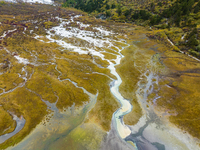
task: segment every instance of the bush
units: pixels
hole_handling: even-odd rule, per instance
[[[200,52],[200,46],[199,44],[196,48],[196,51]]]
[[[114,15],[113,15],[111,19],[115,21],[119,20],[119,18],[117,14],[116,14]]]
[[[180,52],[179,48],[177,46],[173,46],[173,50],[177,52]]]
[[[6,4],[5,1],[0,1],[0,7],[1,7]]]
[[[158,6],[162,7],[162,3],[160,2],[158,2]]]
[[[44,22],[45,29],[46,27],[47,29],[51,27],[53,24],[53,22],[49,21],[48,22]]]
[[[191,37],[190,38],[188,41],[188,45],[192,47],[197,46],[199,43],[195,37],[195,35],[194,35]]]
[[[111,6],[112,9],[116,8],[116,5],[113,3]]]
[[[1,6],[2,5],[6,4],[6,2],[4,1],[0,1]]]
[[[64,8],[69,7],[68,3],[66,2],[62,4],[62,8],[63,6]]]
[[[118,16],[120,16],[122,12],[121,5],[118,5],[117,10]]]
[[[111,13],[108,9],[106,12],[106,17],[110,17],[111,15]]]
[[[198,13],[199,11],[199,6],[197,5],[194,10],[194,13]]]
[[[200,54],[196,51],[192,49],[190,49],[189,52],[189,54],[195,56],[196,57],[200,56]]]

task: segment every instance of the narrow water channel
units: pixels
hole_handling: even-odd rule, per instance
[[[168,123],[161,119],[154,111],[154,105],[150,105],[147,109],[147,101],[148,97],[153,91],[155,84],[158,85],[159,76],[153,70],[151,67],[146,69],[142,74],[140,80],[138,81],[136,93],[137,99],[140,103],[144,114],[136,125],[126,125],[123,120],[124,116],[132,111],[133,106],[131,105],[130,101],[126,99],[120,94],[119,90],[122,80],[116,70],[116,65],[120,65],[120,61],[124,57],[121,53],[121,51],[130,46],[123,40],[117,42],[122,43],[127,46],[120,48],[112,43],[117,41],[106,36],[114,34],[110,31],[107,31],[102,28],[94,28],[100,31],[97,37],[92,31],[86,31],[71,27],[70,30],[66,30],[65,25],[69,24],[68,20],[57,17],[62,21],[60,25],[52,28],[47,31],[48,35],[46,37],[49,41],[45,43],[55,43],[68,50],[79,53],[79,55],[84,54],[91,54],[92,56],[96,56],[109,63],[107,69],[109,69],[111,74],[115,76],[117,79],[112,81],[110,84],[110,91],[117,101],[120,103],[121,107],[114,112],[112,117],[111,130],[108,132],[107,137],[103,142],[102,150],[116,150],[120,149],[127,150],[186,150],[194,148],[187,145],[185,139],[183,140],[174,129],[168,126]],[[40,97],[41,101],[45,103],[52,112],[49,116],[51,118],[48,123],[45,125],[41,123],[20,143],[7,149],[17,150],[38,149],[44,150],[42,149],[48,150],[52,148],[54,143],[68,136],[73,130],[82,125],[88,113],[94,106],[98,97],[98,91],[95,95],[88,92],[85,88],[80,86],[75,82],[68,78],[60,80],[62,72],[58,70],[57,64],[55,62],[55,69],[59,74],[56,79],[61,82],[66,81],[70,82],[77,88],[81,89],[88,95],[90,102],[79,108],[76,108],[74,103],[71,107],[67,108],[61,113],[56,106],[59,97],[57,95],[57,100],[55,103],[51,103],[45,100],[37,93],[29,89],[26,89]],[[2,143],[6,140],[11,137],[22,129],[25,122],[23,118],[15,118],[17,122],[17,126],[15,131],[6,135],[0,136],[0,143]],[[76,43],[67,43],[63,38],[73,38],[85,40],[89,43],[95,45],[91,48],[77,46]],[[106,58],[105,54],[112,54],[102,48],[110,48],[112,47],[118,50],[115,53],[116,59],[112,59]],[[148,65],[153,66],[160,60],[155,58],[160,54],[154,54]],[[71,18],[71,22],[74,22],[74,18],[81,16],[76,16]],[[54,39],[53,36],[58,36],[62,39]],[[89,25],[78,22],[80,24],[87,27]],[[157,95],[154,100],[154,104],[157,98],[161,95]],[[105,74],[97,72],[92,72],[98,74],[105,75]],[[37,35],[33,38],[38,39]],[[19,57],[18,60],[22,60]],[[44,42],[46,41],[40,40]]]
[[[20,132],[20,130],[24,127],[26,120],[22,117],[24,116],[19,117],[15,116],[17,115],[11,114],[13,116],[13,120],[17,121],[16,122],[16,126],[13,132],[5,134],[0,136],[0,144],[4,142],[8,139],[10,138],[19,132]]]

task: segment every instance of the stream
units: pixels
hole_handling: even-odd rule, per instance
[[[0,144],[4,142],[8,139],[10,138],[19,132],[20,132],[20,131],[24,126],[26,121],[23,117],[22,115],[19,119],[16,115],[12,114],[11,115],[13,116],[13,120],[15,120],[17,125],[16,126],[13,132],[6,134],[0,136]]]
[[[143,115],[137,124],[133,125],[126,125],[123,120],[124,116],[132,111],[133,106],[131,105],[130,101],[124,98],[119,91],[119,87],[122,83],[122,79],[117,72],[115,66],[120,64],[121,59],[125,56],[121,55],[121,51],[131,46],[122,39],[115,40],[107,37],[116,34],[111,31],[108,31],[102,27],[94,27],[92,28],[98,30],[98,34],[92,31],[81,30],[75,27],[71,27],[66,31],[66,26],[71,22],[76,22],[73,20],[81,15],[77,15],[68,20],[57,17],[61,22],[59,26],[53,27],[47,31],[46,38],[50,41],[46,42],[39,39],[41,37],[35,34],[34,38],[46,43],[56,43],[66,50],[72,51],[80,54],[89,54],[93,56],[96,56],[109,63],[107,69],[109,69],[111,74],[118,78],[115,80],[105,74],[98,72],[93,72],[91,73],[106,76],[112,80],[110,84],[110,91],[117,101],[120,103],[121,107],[114,112],[112,116],[111,130],[107,133],[105,141],[102,141],[103,145],[102,150],[116,150],[120,149],[127,150],[193,150],[197,148],[189,139],[190,137],[175,128],[169,126],[169,122],[160,118],[154,111],[155,105],[151,105],[147,107],[148,96],[154,91],[154,85],[158,85],[159,78],[157,74],[153,71],[153,67],[159,60],[157,58],[159,54],[153,55],[148,65],[152,67],[147,69],[142,73],[137,85],[136,96],[142,108]],[[56,94],[57,99],[55,103],[51,103],[48,101],[41,98],[43,97],[31,89],[25,88],[29,91],[37,95],[47,106],[51,113],[45,117],[49,118],[48,123],[43,122],[36,126],[36,127],[28,136],[15,146],[7,148],[12,150],[43,149],[48,150],[52,148],[54,143],[68,136],[72,131],[81,126],[87,117],[88,113],[95,105],[98,98],[98,90],[96,94],[92,94],[83,87],[80,86],[69,78],[64,79],[60,79],[62,72],[58,69],[58,65],[56,63],[56,59],[63,59],[54,57],[54,62],[50,65],[55,65],[55,69],[59,74],[56,79],[60,82],[67,81],[73,84],[77,88],[81,89],[86,94],[87,94],[90,101],[77,109],[75,106],[75,102],[71,107],[66,108],[62,112],[56,107],[56,103],[60,100]],[[23,117],[19,118],[13,114],[13,120],[15,120],[17,124],[15,130],[11,133],[0,136],[0,143],[2,143],[20,131],[24,126],[26,121]],[[14,56],[17,62],[25,65],[30,64],[36,66],[48,64],[37,63],[37,56],[30,52],[31,56],[35,57],[35,62],[33,63],[27,59],[19,56]],[[21,71],[26,73],[22,77],[19,73],[19,77],[23,78],[24,82],[10,91],[4,91],[0,95],[12,92],[16,88],[25,86],[27,80],[31,79],[33,72],[29,78],[25,67],[23,67]],[[88,45],[84,45],[66,42],[65,38],[77,38],[87,42]],[[105,53],[115,55],[116,59],[107,59]],[[105,50],[104,48],[109,48],[113,50],[113,46],[116,50],[114,54]],[[113,43],[118,42],[127,46],[120,48]],[[89,27],[90,25],[77,22],[82,27]],[[156,95],[153,101],[154,104],[160,96]],[[96,63],[93,58],[93,63],[100,68],[102,67]],[[55,39],[54,36],[59,36],[61,39]],[[6,37],[5,33],[2,37]],[[139,64],[133,64],[137,66]]]

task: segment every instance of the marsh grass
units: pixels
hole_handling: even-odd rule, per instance
[[[6,128],[11,127],[5,132],[11,132],[16,125],[7,111],[12,112],[20,117],[21,115],[26,119],[26,123],[24,127],[19,133],[0,145],[0,149],[4,149],[19,142],[26,136],[41,122],[45,120],[50,112],[47,108],[46,104],[42,102],[41,97],[45,100],[56,104],[57,108],[61,111],[75,104],[76,108],[90,102],[89,99],[82,89],[76,87],[69,81],[63,79],[69,79],[93,94],[99,93],[95,106],[89,113],[85,120],[83,119],[85,127],[78,127],[74,130],[65,138],[65,142],[74,147],[79,148],[83,145],[86,148],[94,149],[99,146],[100,142],[106,131],[109,131],[111,122],[112,114],[121,106],[110,92],[109,84],[111,81],[110,77],[116,80],[116,77],[112,75],[107,67],[109,63],[99,57],[88,54],[81,55],[75,52],[62,48],[57,43],[47,43],[45,27],[46,29],[55,26],[60,22],[54,17],[58,16],[69,19],[69,14],[77,15],[82,13],[82,16],[73,20],[80,21],[91,26],[85,30],[90,30],[98,25],[102,25],[116,33],[108,38],[115,40],[123,39],[130,45],[121,52],[125,57],[121,60],[121,64],[115,67],[123,81],[119,88],[120,92],[124,98],[129,99],[133,107],[132,112],[125,116],[124,120],[126,124],[132,125],[136,123],[142,115],[141,103],[137,101],[135,93],[140,75],[147,69],[151,69],[149,63],[155,53],[159,53],[155,58],[154,72],[160,75],[159,86],[154,88],[154,93],[147,98],[150,105],[156,93],[163,96],[155,102],[158,110],[165,112],[166,111],[173,112],[170,118],[172,122],[199,139],[200,131],[198,114],[200,109],[198,99],[200,95],[198,90],[200,81],[198,69],[199,63],[184,55],[173,51],[169,44],[164,44],[155,40],[150,40],[145,34],[154,34],[158,37],[165,39],[164,30],[153,33],[142,27],[136,27],[131,24],[115,24],[89,17],[84,13],[70,8],[64,9],[56,9],[52,6],[35,4],[31,5],[8,4],[0,8],[0,21],[4,22],[0,26],[0,34],[2,35],[6,29],[14,29],[14,22],[18,30],[3,39],[1,46],[3,47],[0,51],[0,63],[4,63],[3,61],[8,58],[12,66],[0,71],[4,72],[0,77],[0,87],[7,91],[25,82],[18,74],[25,76],[25,72],[22,71],[23,66],[27,73],[27,82],[24,87],[20,87],[9,93],[0,96],[0,118],[8,118],[0,121],[1,128],[0,133],[1,135]],[[116,63],[111,59],[115,59],[120,49],[126,46],[125,42],[113,42],[115,46],[94,49],[101,52],[105,49],[104,57],[114,63]],[[94,47],[87,42],[83,40],[75,38],[63,39],[67,42],[83,46]],[[14,54],[27,59],[31,63],[27,64],[20,63],[14,58]],[[34,39],[35,32],[44,42]],[[22,27],[28,27],[24,35]],[[58,36],[54,36],[53,39],[62,39]],[[53,18],[48,22],[51,13]],[[70,25],[78,27],[75,23]],[[174,33],[168,32],[169,36]],[[94,72],[103,73],[101,74],[95,74]],[[101,134],[98,137],[95,133]],[[174,29],[173,32],[179,32]],[[29,89],[35,92],[31,92],[27,89]],[[11,5],[13,9],[9,9]],[[9,54],[5,49],[9,50]],[[171,88],[167,87],[167,83]],[[0,92],[4,92],[1,88]]]
[[[187,131],[192,135],[195,137],[200,138],[199,118],[197,114],[199,114],[199,103],[198,98],[200,95],[198,89],[200,81],[199,79],[200,75],[199,71],[199,62],[186,56],[182,54],[171,51],[166,51],[165,54],[164,63],[173,71],[168,76],[166,79],[171,82],[168,83],[169,87],[163,86],[162,87],[160,91],[160,95],[164,95],[158,100],[157,104],[162,107],[167,109],[170,112],[168,113],[172,112],[172,115],[170,116],[170,120],[182,129]]]
[[[12,132],[15,128],[16,124],[16,123],[12,118],[12,117],[8,112],[3,109],[3,107],[0,107],[0,135]]]
[[[23,138],[30,133],[31,129],[35,127],[38,123],[42,121],[44,117],[47,113],[47,106],[41,101],[39,97],[32,93],[27,90],[23,87],[24,88],[18,88],[14,91],[11,93],[6,94],[2,96],[1,95],[0,102],[4,109],[14,113],[15,114],[19,117],[22,115],[26,120],[26,122],[24,128],[17,134],[12,137],[8,140],[1,144],[1,148],[3,149],[7,147],[8,145],[12,145],[17,143],[23,139]]]

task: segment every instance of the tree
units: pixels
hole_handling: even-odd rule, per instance
[[[194,48],[195,47],[199,44],[194,34],[191,38],[190,36],[190,39],[188,41],[188,46],[190,46]]]
[[[108,9],[106,12],[106,17],[110,17],[111,15],[111,13]]]
[[[200,46],[199,44],[196,48],[196,51],[200,52]]]
[[[110,9],[110,5],[106,4],[106,8],[107,10]]]
[[[160,2],[158,2],[158,4],[161,8],[162,7],[162,3]]]
[[[120,16],[122,12],[121,7],[121,5],[119,5],[118,4],[117,9],[118,16]]]
[[[111,6],[112,9],[116,8],[116,5],[113,3]]]
[[[190,49],[189,52],[189,54],[194,55],[192,56],[198,57],[200,54],[192,49]]]
[[[151,11],[154,11],[155,7],[155,5],[152,1],[150,8],[151,6]]]
[[[171,23],[169,21],[167,27],[170,32]]]
[[[175,17],[175,25],[179,27],[180,26],[181,16],[181,10],[180,9],[176,12]]]
[[[199,6],[197,5],[194,10],[194,13],[198,13],[199,11]]]

